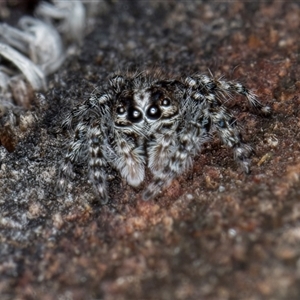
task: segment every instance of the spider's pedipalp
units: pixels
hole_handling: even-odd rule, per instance
[[[114,165],[116,169],[120,172],[122,177],[125,178],[129,185],[136,187],[140,185],[143,182],[145,174],[145,155],[143,147],[139,147],[137,143],[129,137],[123,136],[118,136],[117,139],[117,143],[115,143],[115,151],[117,156]]]

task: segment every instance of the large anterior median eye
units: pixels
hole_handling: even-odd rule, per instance
[[[128,110],[128,119],[132,122],[136,122],[134,123],[141,121],[142,119],[142,113],[137,109],[133,107],[130,107]]]
[[[161,114],[161,112],[158,106],[154,105],[153,105],[148,108],[146,113],[147,117],[149,117],[151,119],[156,119],[160,118]]]

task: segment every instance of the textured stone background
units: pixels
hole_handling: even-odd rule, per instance
[[[300,299],[300,185],[299,134],[300,46],[299,42],[300,4],[295,2],[227,2],[209,3],[205,1],[110,1],[99,14],[97,27],[86,38],[80,55],[69,58],[62,69],[49,80],[50,90],[45,95],[45,101],[31,111],[38,120],[20,136],[20,141],[14,152],[8,153],[4,147],[0,147],[0,300],[15,299],[87,299],[140,299]],[[77,168],[77,176],[64,197],[56,198],[54,186],[57,169],[65,151],[63,147],[69,133],[59,129],[62,112],[89,95],[110,73],[118,70],[154,68],[158,66],[176,76],[199,71],[238,80],[250,87],[260,96],[261,101],[272,106],[274,114],[269,118],[263,118],[244,110],[237,115],[245,138],[256,150],[250,175],[243,174],[232,158],[232,153],[217,140],[207,145],[195,161],[193,168],[173,182],[170,188],[154,201],[146,202],[141,201],[141,189],[136,190],[119,181],[112,188],[112,205],[102,207],[93,201],[94,197],[86,180],[84,168]]]

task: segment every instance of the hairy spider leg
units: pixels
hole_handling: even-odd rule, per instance
[[[101,129],[101,125],[96,123],[88,130],[89,144],[89,157],[88,164],[89,174],[89,178],[93,186],[100,198],[101,204],[106,204],[109,199],[107,191],[107,177],[106,170],[108,167],[108,159],[106,156],[105,142],[104,142],[107,138],[106,137]]]
[[[57,196],[62,195],[65,191],[67,185],[67,181],[71,178],[75,177],[73,170],[73,164],[78,161],[84,157],[87,157],[87,145],[86,132],[87,128],[88,128],[84,122],[80,122],[76,127],[73,139],[69,145],[68,151],[65,157],[62,165],[59,172],[59,178],[57,184]]]
[[[227,81],[219,79],[212,78],[206,75],[200,74],[185,78],[185,83],[191,88],[195,90],[196,89],[201,92],[202,91],[208,93],[213,93],[221,97],[219,99],[226,99],[226,101],[230,100],[232,94],[236,94],[241,95],[246,97],[251,108],[265,116],[267,116],[271,113],[271,109],[269,106],[265,106],[260,102],[255,94],[246,87],[240,83],[233,81]]]

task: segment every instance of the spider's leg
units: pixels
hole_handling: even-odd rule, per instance
[[[237,82],[232,81],[216,80],[215,79],[216,86],[217,84],[218,90],[222,93],[226,93],[233,94],[233,93],[244,96],[246,97],[249,103],[250,107],[257,111],[263,115],[267,116],[271,113],[271,109],[269,106],[265,106],[259,101],[257,97],[253,92],[243,85]]]
[[[106,204],[109,200],[107,190],[107,175],[105,170],[108,166],[108,160],[106,156],[106,150],[107,146],[106,144],[107,140],[99,124],[94,124],[88,131],[88,135],[89,139],[88,143],[89,151],[89,178],[100,199],[102,204]]]
[[[98,160],[92,155],[97,155],[97,147],[99,148],[94,141],[97,137],[97,133],[93,132],[99,130],[97,127],[91,125],[94,121],[97,125],[97,120],[101,120],[102,124],[108,124],[109,103],[111,100],[111,95],[102,91],[96,91],[85,101],[75,106],[72,110],[65,118],[62,125],[70,128],[75,127],[75,132],[73,140],[70,144],[68,151],[61,168],[60,169],[59,179],[57,185],[57,192],[59,195],[64,193],[66,188],[68,179],[74,177],[73,169],[72,167],[75,162],[88,162],[89,155],[91,158],[89,163],[93,165],[89,167],[91,174],[93,169],[97,168]],[[100,186],[97,190],[105,200],[105,192],[101,192]],[[96,176],[89,175],[95,178],[91,181],[94,182],[98,175],[102,177],[97,173]]]
[[[164,163],[162,163],[160,169],[158,164],[157,168],[153,174],[154,176],[153,181],[146,189],[143,194],[143,199],[148,200],[154,197],[162,190],[169,186],[174,178],[186,171],[192,164],[193,157],[200,151],[201,146],[209,137],[209,119],[202,117],[202,124],[196,124],[193,122],[187,122],[177,134],[175,142],[173,138],[174,145],[171,146],[171,150],[163,153]]]
[[[138,145],[138,144],[134,137],[120,132],[115,132],[115,140],[114,151],[116,152],[117,156],[114,163],[116,169],[120,172],[122,177],[126,180],[128,184],[135,187],[140,185],[140,183],[144,180],[145,172],[145,155],[143,147]]]
[[[65,191],[67,183],[70,178],[74,178],[73,168],[73,164],[77,161],[82,160],[87,155],[86,138],[86,126],[84,123],[80,122],[76,127],[73,140],[69,146],[68,151],[60,168],[59,173],[59,178],[57,184],[57,195],[62,195]]]
[[[250,166],[249,158],[253,152],[253,149],[247,144],[243,142],[242,136],[238,128],[236,120],[227,108],[218,100],[216,98],[214,94],[210,94],[206,96],[208,100],[208,107],[204,111],[205,115],[210,118],[212,126],[217,133],[224,144],[233,149],[234,155],[235,158],[242,167],[246,173],[249,173],[249,164]]]
[[[86,119],[90,119],[94,118],[99,119],[109,114],[109,107],[108,103],[112,100],[112,95],[108,93],[99,92],[95,91],[89,98],[82,103],[77,104],[65,118],[63,122],[63,127],[71,128],[75,124],[81,122]]]
[[[190,77],[187,77],[185,82],[189,88],[193,90],[197,90],[204,93],[204,94],[208,93],[208,94],[212,93],[217,95],[224,99],[229,100],[232,94],[238,94],[246,97],[251,108],[266,116],[271,113],[271,109],[269,106],[265,106],[259,101],[257,97],[253,92],[243,85],[237,82],[231,81],[224,81],[226,80],[212,78],[206,75],[201,74]]]

